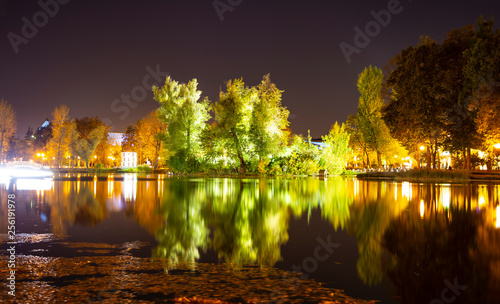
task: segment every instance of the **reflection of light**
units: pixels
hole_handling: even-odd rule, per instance
[[[12,167],[12,168],[7,167],[5,168],[1,168],[0,171],[0,177],[5,178],[5,177],[20,178],[35,178],[52,177],[53,175],[52,171],[41,169],[35,169],[37,168],[32,169],[27,167],[23,168],[16,168]]]
[[[126,174],[124,177],[124,183],[122,189],[125,200],[135,201],[136,198],[137,180],[136,176],[133,174]]]
[[[397,194],[398,190],[397,183],[395,183],[395,199],[397,202],[398,198],[398,194],[397,196],[398,192]]]
[[[48,179],[17,179],[16,184],[17,189],[20,190],[51,190],[53,185],[53,181]]]
[[[8,187],[8,185],[10,182],[10,177],[6,176],[0,176],[0,184],[6,184]]]
[[[114,182],[113,181],[109,179],[109,176],[108,179],[108,183],[107,181],[108,185],[107,189],[108,191],[108,198],[111,198],[113,193]]]
[[[500,143],[498,143],[494,145],[495,148],[500,149]]]
[[[482,195],[480,196],[478,201],[479,205],[480,206],[484,204],[485,204],[485,200],[483,196]]]
[[[500,204],[498,207],[497,205],[496,212],[496,223],[495,227],[498,228],[500,228]]]
[[[441,188],[441,203],[444,209],[445,208],[449,208],[450,204],[450,190],[449,186],[446,186]]]
[[[420,217],[422,218],[424,217],[424,213],[425,209],[424,202],[425,201],[421,200],[420,205]]]
[[[410,200],[411,198],[411,192],[410,183],[408,182],[403,182],[402,185],[402,196],[407,198],[407,200]]]
[[[355,179],[357,180],[354,180],[354,197],[357,197],[359,193],[359,180]]]

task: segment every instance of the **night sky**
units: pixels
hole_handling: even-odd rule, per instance
[[[335,121],[342,122],[356,112],[358,97],[356,82],[358,74],[369,64],[382,67],[405,47],[416,44],[423,33],[440,42],[451,29],[475,23],[481,14],[488,18],[500,11],[500,4],[498,0],[466,1],[444,1],[412,0],[369,1],[219,0],[143,0],[139,1],[113,0],[41,0],[40,3],[49,3],[50,16],[44,13],[38,1],[16,0],[0,0],[0,96],[14,106],[18,117],[18,136],[24,136],[29,125],[36,129],[60,103],[69,106],[71,118],[100,116],[119,133],[158,106],[150,89],[144,97],[145,88],[168,75],[182,83],[197,77],[202,95],[216,101],[227,80],[243,77],[247,85],[257,85],[265,74],[270,73],[272,81],[284,91],[282,103],[289,109],[292,132],[306,135],[309,128],[313,137],[324,135]],[[375,20],[370,11],[388,10],[388,5],[393,9],[387,26],[371,27],[373,37],[357,53],[351,54],[349,64],[339,45],[344,42],[354,47],[355,27],[364,30],[366,24]],[[24,24],[34,20],[35,32]],[[220,5],[219,14],[214,5],[214,1]],[[223,5],[229,5],[230,10],[223,11]],[[127,104],[125,94],[130,96]]]

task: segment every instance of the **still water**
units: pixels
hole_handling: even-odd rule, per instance
[[[158,302],[193,297],[239,302],[323,302],[334,299],[376,300],[382,303],[500,303],[500,186],[493,184],[447,184],[369,181],[341,178],[180,178],[164,176],[127,174],[118,176],[88,178],[79,180],[21,180],[0,186],[1,201],[0,220],[2,248],[0,299],[13,300],[7,296],[8,194],[15,194],[17,282],[16,295],[18,303],[75,302]]]

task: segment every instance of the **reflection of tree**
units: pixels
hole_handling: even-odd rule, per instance
[[[357,264],[358,274],[365,283],[369,285],[374,285],[378,283],[382,280],[384,269],[390,261],[385,261],[382,248],[382,238],[391,221],[400,214],[403,209],[407,207],[407,200],[400,198],[396,200],[393,192],[381,189],[382,183],[366,182],[359,196],[354,200],[354,204],[350,207],[351,217],[347,229],[349,233],[356,235],[358,243],[358,250],[360,255]]]
[[[145,181],[147,182],[137,183],[137,198],[132,207],[135,221],[136,221],[149,232],[154,235],[161,225],[163,221],[161,212],[159,211],[160,203],[158,191],[160,186],[158,182]],[[163,197],[167,197],[174,194],[168,193],[163,193]]]
[[[199,248],[205,249],[207,244],[208,230],[202,212],[202,204],[204,201],[204,191],[198,187],[198,184],[194,182],[173,182],[168,184],[171,187],[169,195],[164,196],[160,211],[162,215],[164,223],[156,233],[156,238],[159,243],[154,253],[155,257],[167,258],[169,267],[173,267],[177,262],[194,262],[199,256]]]
[[[498,289],[500,285],[500,229],[496,228],[491,224],[491,220],[496,212],[496,209],[489,205],[485,210],[481,223],[484,224],[477,227],[476,244],[469,251],[472,261],[472,269],[482,271],[474,271],[470,274],[473,283],[469,291],[471,297],[481,303],[500,303],[500,293]]]
[[[247,182],[240,180],[233,180],[228,190],[221,193],[219,197],[215,196],[211,198],[212,204],[210,218],[210,224],[214,230],[212,245],[213,249],[218,251],[220,257],[229,262],[237,265],[256,262],[260,265],[273,265],[281,259],[280,246],[288,240],[287,228],[288,224],[288,210],[284,205],[274,199],[273,191],[268,188],[267,180],[260,180],[256,186],[257,181]]]
[[[66,229],[66,225],[80,224],[85,225],[95,225],[100,222],[105,218],[106,214],[105,204],[97,200],[92,191],[93,183],[83,182],[73,183],[75,182],[57,182],[53,190],[47,192],[45,200],[50,206],[50,217],[54,233],[64,234]]]
[[[322,217],[328,219],[335,229],[339,228],[343,229],[350,218],[350,213],[349,206],[353,203],[352,190],[348,185],[345,179],[337,176],[330,180],[328,182],[325,186],[324,197],[323,203],[321,207],[322,211]]]
[[[155,256],[167,258],[170,266],[174,266],[176,262],[194,262],[199,256],[199,249],[206,249],[207,245],[218,252],[219,257],[229,263],[240,265],[248,263],[257,263],[261,265],[273,265],[281,259],[280,246],[289,239],[287,232],[289,214],[288,207],[276,200],[275,192],[268,188],[267,181],[228,179],[218,179],[213,181],[195,182],[187,180],[170,180],[168,186],[170,194],[164,196],[162,204],[160,208],[163,222],[156,235],[159,244],[155,251]],[[212,232],[211,240],[208,241],[209,226]]]
[[[459,289],[460,295],[455,303],[498,303],[487,298],[498,293],[494,290],[487,290],[490,282],[494,282],[494,270],[481,265],[483,261],[498,261],[498,240],[495,246],[494,239],[499,240],[498,235],[487,235],[488,243],[492,243],[492,255],[486,252],[488,247],[485,243],[475,240],[480,233],[485,222],[481,220],[481,215],[455,205],[451,205],[450,209],[440,210],[435,209],[437,195],[434,187],[427,185],[423,195],[426,199],[426,215],[421,219],[418,210],[410,208],[410,212],[392,221],[384,236],[383,244],[396,259],[395,267],[388,271],[388,275],[398,291],[403,303],[427,303],[435,299],[441,299],[442,291],[447,287],[445,279],[453,285],[456,279],[458,285],[468,285],[466,292]]]

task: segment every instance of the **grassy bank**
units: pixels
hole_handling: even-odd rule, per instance
[[[482,181],[500,182],[500,171],[496,170],[495,171],[477,170],[456,170],[424,169],[414,169],[403,172],[379,172],[359,173],[356,178],[363,179],[390,180],[426,181],[435,182],[452,182],[454,181],[459,182]]]

